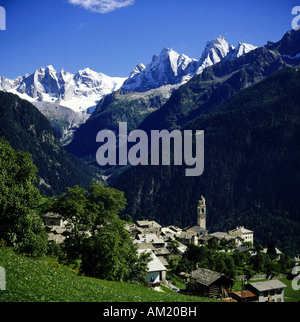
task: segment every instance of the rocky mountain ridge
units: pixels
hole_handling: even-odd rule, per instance
[[[239,43],[236,48],[228,43],[224,37],[221,35],[216,39],[208,42],[199,60],[178,53],[172,49],[166,48],[165,47],[159,55],[154,55],[150,64],[146,66],[142,64],[137,65],[130,77],[126,80],[121,88],[122,91],[130,91],[143,92],[166,85],[184,84],[196,75],[201,74],[204,70],[204,69],[222,61],[239,57],[257,48],[251,44]]]

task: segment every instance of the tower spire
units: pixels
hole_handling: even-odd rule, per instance
[[[202,195],[201,198],[198,203],[197,214],[197,225],[202,228],[206,230],[206,201],[204,197]]]

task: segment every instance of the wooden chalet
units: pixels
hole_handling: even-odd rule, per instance
[[[206,269],[200,268],[190,273],[189,280],[187,286],[187,292],[195,295],[204,297],[223,298],[227,298],[231,294],[234,281],[228,277],[223,274]]]

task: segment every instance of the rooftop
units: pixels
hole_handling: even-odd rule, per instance
[[[216,238],[219,239],[225,239],[227,240],[236,239],[240,237],[229,235],[228,233],[224,232],[214,232],[216,233],[212,233],[208,235]]]
[[[194,279],[198,281],[197,282],[203,285],[208,286],[215,282],[216,281],[223,276],[226,277],[224,274],[213,271],[207,269],[201,268],[198,269],[190,273],[190,277]]]
[[[207,230],[199,226],[191,226],[193,227],[188,227],[184,229],[184,231],[189,232],[193,232],[203,234],[207,232]]]
[[[145,243],[158,244],[164,244],[164,240],[160,238],[155,234],[138,234],[138,239],[143,242]]]
[[[256,296],[256,295],[250,291],[249,290],[246,290],[242,291],[234,292],[235,295],[242,299],[249,298],[257,297]]]
[[[167,269],[158,258],[152,251],[146,250],[138,249],[138,253],[140,254],[144,252],[149,252],[151,257],[151,259],[149,263],[148,264],[148,272],[152,272],[167,271]]]
[[[155,248],[152,244],[148,243],[144,243],[140,241],[134,241],[134,242],[138,247],[138,249],[143,250],[155,250]]]
[[[183,231],[183,233],[182,231],[178,237],[180,239],[190,239],[195,236],[197,236],[197,233],[196,232],[192,232],[188,231],[187,233],[187,231]]]
[[[62,217],[61,215],[50,212],[42,216],[44,218],[50,218],[61,219]]]
[[[138,221],[136,222],[139,227],[146,228],[161,228],[161,224],[160,226],[157,222],[153,221],[144,220],[142,221]]]
[[[253,283],[250,283],[250,285],[259,291],[265,291],[278,289],[285,288],[288,286],[278,280],[271,280],[269,281]]]
[[[251,233],[253,233],[253,231],[247,229],[243,226],[239,226],[235,229],[230,231],[232,232],[236,232],[244,234]]]

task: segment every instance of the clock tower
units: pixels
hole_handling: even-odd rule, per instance
[[[197,225],[202,228],[206,230],[206,202],[204,197],[202,195],[201,198],[198,203],[197,214]]]

